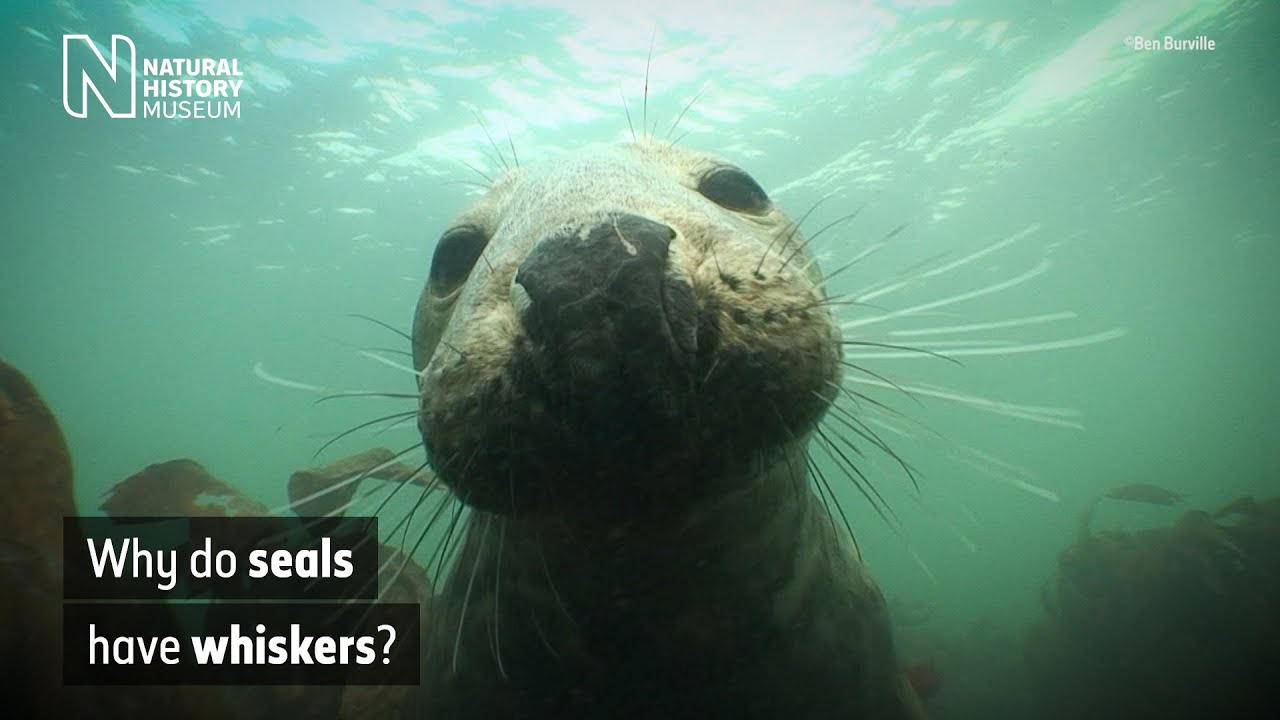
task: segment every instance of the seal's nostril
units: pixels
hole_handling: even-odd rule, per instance
[[[519,272],[511,284],[510,291],[510,299],[517,316],[524,314],[532,304],[532,299],[527,291],[521,283]]]

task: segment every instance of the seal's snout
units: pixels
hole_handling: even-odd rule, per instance
[[[659,305],[670,245],[676,232],[667,225],[635,215],[618,213],[605,216],[598,221],[584,226],[564,229],[542,239],[519,267],[515,280],[527,292],[535,311],[541,315],[552,317],[557,324],[587,322],[603,313],[614,314]]]

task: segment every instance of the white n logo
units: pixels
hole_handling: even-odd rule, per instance
[[[63,102],[65,111],[73,117],[87,118],[90,90],[111,118],[134,118],[136,114],[136,49],[131,39],[122,35],[112,35],[111,58],[110,64],[87,34],[63,35]],[[89,69],[100,70],[92,63],[76,64],[71,62],[69,50],[73,43],[86,46],[91,50],[99,65],[116,87],[120,87],[122,82],[127,82],[128,100],[128,112],[117,112],[107,100],[89,73]],[[78,81],[79,87],[78,107],[73,107],[71,100],[72,88]],[[127,64],[127,77],[120,77],[119,65],[122,60]],[[120,58],[121,42],[127,47],[127,57]],[[118,92],[112,94],[114,99],[121,100]],[[79,56],[87,59],[88,55],[80,51]]]

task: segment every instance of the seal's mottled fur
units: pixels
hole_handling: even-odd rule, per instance
[[[643,139],[632,144],[594,147],[510,172],[456,219],[443,235],[414,321],[414,352],[421,393],[420,425],[433,470],[472,511],[452,574],[436,599],[424,654],[423,718],[916,718],[920,707],[898,670],[883,598],[809,484],[808,439],[840,387],[841,344],[821,287],[821,276],[798,229],[745,172],[711,155]]]

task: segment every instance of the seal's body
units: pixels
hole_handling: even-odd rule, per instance
[[[840,387],[840,340],[822,294],[820,275],[797,228],[748,174],[719,158],[647,140],[594,148],[507,174],[443,234],[414,321],[414,354],[422,391],[419,423],[433,470],[472,511],[453,571],[436,601],[424,653],[422,718],[914,718],[920,707],[897,668],[884,601],[845,536],[839,534],[809,482],[808,439]]]

